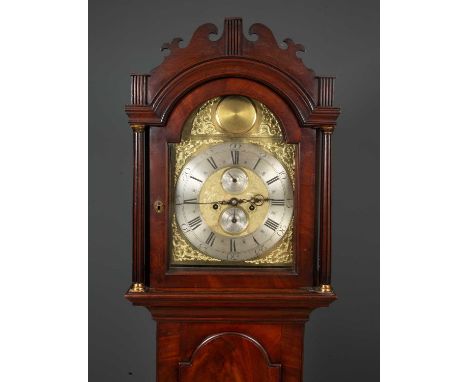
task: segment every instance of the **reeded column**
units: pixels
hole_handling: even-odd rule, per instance
[[[145,246],[144,242],[145,216],[145,152],[145,126],[140,124],[133,124],[131,127],[133,131],[134,157],[133,197],[133,238],[132,257],[133,261],[132,268],[132,285],[129,291],[137,293],[145,291],[144,268],[144,258]]]
[[[331,223],[331,136],[334,130],[334,126],[321,126],[321,166],[320,213],[321,228],[320,235],[320,248],[319,257],[320,261],[319,274],[319,285],[320,291],[328,293],[333,292],[331,285],[331,244],[332,240]]]

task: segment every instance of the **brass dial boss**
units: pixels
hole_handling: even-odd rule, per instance
[[[216,120],[219,126],[224,130],[231,133],[238,134],[244,133],[250,130],[255,124],[257,117],[257,113],[254,105],[248,98],[241,96],[228,96],[221,101],[217,107],[215,115]]]

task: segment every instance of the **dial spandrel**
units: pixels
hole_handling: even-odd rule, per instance
[[[175,193],[175,211],[177,223],[192,246],[209,256],[226,261],[242,261],[255,258],[270,250],[281,240],[290,224],[293,213],[293,192],[291,182],[282,164],[275,158],[257,145],[248,143],[221,143],[201,152],[186,163],[177,181]]]

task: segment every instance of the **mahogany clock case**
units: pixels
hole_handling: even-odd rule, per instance
[[[249,11],[249,4],[240,2],[236,7],[238,11],[226,9],[221,13],[207,11],[194,18],[195,9],[177,12],[178,28],[158,14],[158,5],[147,5],[153,12],[152,17],[142,9],[123,4],[113,7],[104,2],[100,5],[92,4],[90,66],[90,290],[90,380],[154,380],[154,340],[154,324],[146,311],[134,309],[121,300],[121,292],[126,286],[122,282],[130,279],[128,274],[131,191],[128,181],[131,177],[131,148],[128,131],[120,128],[126,124],[125,116],[119,113],[122,104],[128,103],[128,82],[124,81],[128,73],[140,69],[134,65],[141,62],[140,72],[148,71],[160,58],[157,47],[174,36],[165,31],[173,31],[188,40],[196,26],[211,20],[222,27],[223,16],[243,13],[246,28],[254,21],[262,21],[270,27],[278,38],[292,36],[309,50],[303,58],[307,66],[318,69],[322,66],[339,78],[337,103],[347,111],[340,119],[339,134],[334,135],[334,280],[334,287],[340,291],[340,303],[332,307],[333,313],[319,310],[312,315],[313,326],[305,338],[304,380],[345,380],[350,370],[362,380],[377,380],[378,333],[377,237],[378,143],[378,41],[371,36],[377,35],[376,26],[368,23],[377,17],[378,7],[368,5],[350,9],[344,3],[327,6],[318,2],[320,16],[314,15],[310,4],[288,5],[288,14],[297,18],[297,31],[292,24],[283,25],[282,15],[286,6],[269,5],[271,15],[267,18]],[[182,4],[165,4],[165,12]],[[320,34],[327,30],[327,41],[321,41]],[[352,67],[352,75],[345,69],[348,62]],[[366,78],[357,86],[351,86],[360,78]],[[307,18],[303,15],[304,9],[311,9]],[[128,14],[138,14],[138,20],[131,18]],[[368,359],[365,366],[361,357]],[[335,27],[328,27],[326,20]],[[352,27],[352,33],[345,29]]]

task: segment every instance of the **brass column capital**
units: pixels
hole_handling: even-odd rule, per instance
[[[145,287],[143,283],[133,283],[130,289],[129,288],[129,292],[134,293],[141,293],[145,292]]]
[[[141,124],[131,124],[130,126],[133,131],[133,132],[137,133],[139,132],[143,132],[145,129],[145,125]]]
[[[324,126],[320,126],[321,131],[326,134],[332,134],[334,132],[335,126],[330,125],[326,125]]]
[[[321,293],[333,293],[333,289],[331,285],[327,284],[324,284],[320,285],[319,289]]]

